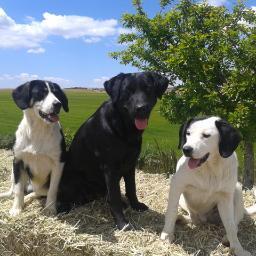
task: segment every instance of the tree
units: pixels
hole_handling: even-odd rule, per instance
[[[256,12],[245,7],[243,3],[237,3],[231,11],[223,7],[210,6],[206,2],[198,3],[191,0],[181,0],[179,4],[173,6],[171,1],[165,0],[160,1],[160,11],[156,13],[154,17],[149,17],[145,12],[140,0],[134,0],[133,2],[137,10],[135,14],[123,14],[122,21],[124,28],[129,29],[130,33],[120,34],[119,43],[124,44],[125,48],[118,52],[112,52],[111,56],[115,59],[119,59],[124,65],[129,63],[142,70],[151,70],[161,72],[170,78],[170,83],[174,86],[172,90],[164,96],[161,105],[161,112],[170,122],[181,123],[191,117],[199,115],[219,115],[227,120],[240,130],[243,136],[244,154],[244,168],[243,183],[245,187],[252,188],[254,180],[254,160],[253,143],[256,139]]]

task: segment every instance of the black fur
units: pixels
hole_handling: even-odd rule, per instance
[[[69,112],[68,101],[68,100],[65,94],[58,84],[50,82],[48,82],[50,88],[52,92],[59,101],[60,101],[65,112]]]
[[[29,166],[28,165],[25,167],[25,171],[27,172],[28,177],[32,180],[33,179],[33,175],[31,170]]]
[[[60,162],[64,163],[66,160],[67,155],[66,150],[66,144],[64,135],[62,129],[60,131],[62,137],[61,142],[61,149]]]
[[[179,142],[178,149],[181,149],[186,142],[186,134],[187,130],[191,125],[192,124],[197,121],[204,120],[208,118],[210,118],[205,116],[203,117],[198,117],[192,118],[190,119],[180,126],[179,133]]]
[[[17,160],[15,157],[13,163],[13,167],[14,181],[16,185],[19,181],[21,173],[24,169],[24,162],[21,160]]]
[[[121,74],[111,79],[104,84],[106,90],[110,97],[78,130],[71,144],[60,185],[58,195],[58,202],[57,204],[58,212],[64,211],[68,211],[74,206],[80,205],[95,199],[106,195],[109,203],[112,214],[119,229],[122,229],[128,222],[123,214],[120,188],[119,183],[123,176],[126,186],[126,194],[132,208],[139,211],[143,211],[149,208],[144,204],[139,202],[136,195],[135,176],[135,166],[141,150],[142,136],[143,131],[137,129],[134,122],[136,118],[149,118],[152,109],[157,101],[157,97],[161,97],[168,85],[168,80],[161,76],[151,72],[145,72],[143,73]]]
[[[113,103],[117,103],[116,102],[118,98],[120,93],[120,89],[123,81],[127,74],[121,73],[120,74],[112,78],[104,83],[104,87],[106,91],[111,98]]]
[[[219,151],[220,155],[224,158],[231,156],[238,146],[242,138],[239,132],[225,120],[221,119],[222,120],[217,120],[215,123],[220,135],[219,147]]]
[[[45,83],[46,81],[40,80],[35,80],[28,82],[19,86],[12,92],[12,96],[14,101],[19,108],[23,110],[33,107],[33,105],[35,102],[43,100],[47,95],[49,93],[47,87]],[[64,110],[64,111],[68,112],[69,111],[67,98],[64,92],[63,92],[58,84],[47,81],[47,82],[49,85],[50,89],[52,92],[61,103]]]

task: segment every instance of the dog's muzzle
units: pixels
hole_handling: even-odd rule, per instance
[[[190,169],[194,169],[200,167],[202,164],[206,162],[210,154],[211,153],[207,153],[207,154],[202,157],[203,158],[196,159],[192,157],[189,158],[188,165]]]
[[[41,118],[51,123],[54,123],[59,121],[59,117],[57,113],[52,113],[48,114],[43,112],[39,110],[39,114]]]
[[[137,105],[135,111],[135,125],[137,129],[142,131],[146,129],[148,125],[148,118],[150,114],[150,107],[147,105]]]

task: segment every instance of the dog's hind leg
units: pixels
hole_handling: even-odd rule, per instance
[[[35,191],[37,192],[32,192],[28,194],[24,197],[24,205],[26,205],[30,203],[35,199],[42,197],[47,196],[48,189],[46,188],[41,188],[38,190]]]
[[[60,163],[59,165],[54,168],[53,169],[51,173],[50,186],[47,194],[47,198],[45,207],[47,212],[51,214],[56,214],[57,212],[56,206],[57,194],[59,186],[59,183],[62,175],[64,163]]]
[[[249,207],[244,209],[245,210],[245,214],[250,215],[248,216],[255,215],[256,213],[256,204],[253,205]],[[254,195],[256,198],[256,191],[255,186],[253,189],[254,189],[253,193],[254,191]]]
[[[238,226],[240,222],[243,218],[244,214],[244,208],[242,192],[242,187],[240,183],[238,182],[237,182],[234,194],[234,219],[236,227],[238,230]],[[230,246],[229,239],[228,241],[227,235],[224,235],[223,239],[222,237],[222,244],[226,246]]]
[[[188,223],[199,224],[205,221],[200,220],[199,216],[191,211],[188,206],[186,202],[185,198],[183,194],[181,194],[179,201],[179,205],[183,211],[184,211],[188,214],[186,215],[178,215],[177,218],[176,222],[179,223],[184,223],[184,224]]]
[[[242,187],[240,183],[238,182],[237,182],[234,194],[234,219],[237,226],[238,226],[241,220],[243,219],[244,215],[244,207],[242,191]]]
[[[244,256],[251,256],[251,254],[245,250],[244,250],[239,241],[237,235],[237,228],[236,221],[234,218],[234,193],[233,196],[230,192],[230,194],[225,194],[222,199],[218,202],[218,208],[221,219],[226,231],[227,237],[229,241],[230,245],[230,249],[234,252],[235,255]]]
[[[38,198],[38,194],[37,196],[36,192],[32,192],[30,193],[24,197],[24,205],[26,205],[30,203],[35,199]]]

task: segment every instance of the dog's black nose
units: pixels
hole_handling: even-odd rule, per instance
[[[189,146],[185,146],[184,148],[183,146],[183,152],[185,156],[190,157],[192,155],[193,149],[193,148]]]
[[[54,102],[53,105],[54,111],[55,113],[59,113],[62,105],[60,102]]]
[[[149,110],[149,106],[147,105],[137,105],[136,108],[136,114],[141,115],[143,115],[148,114]]]

